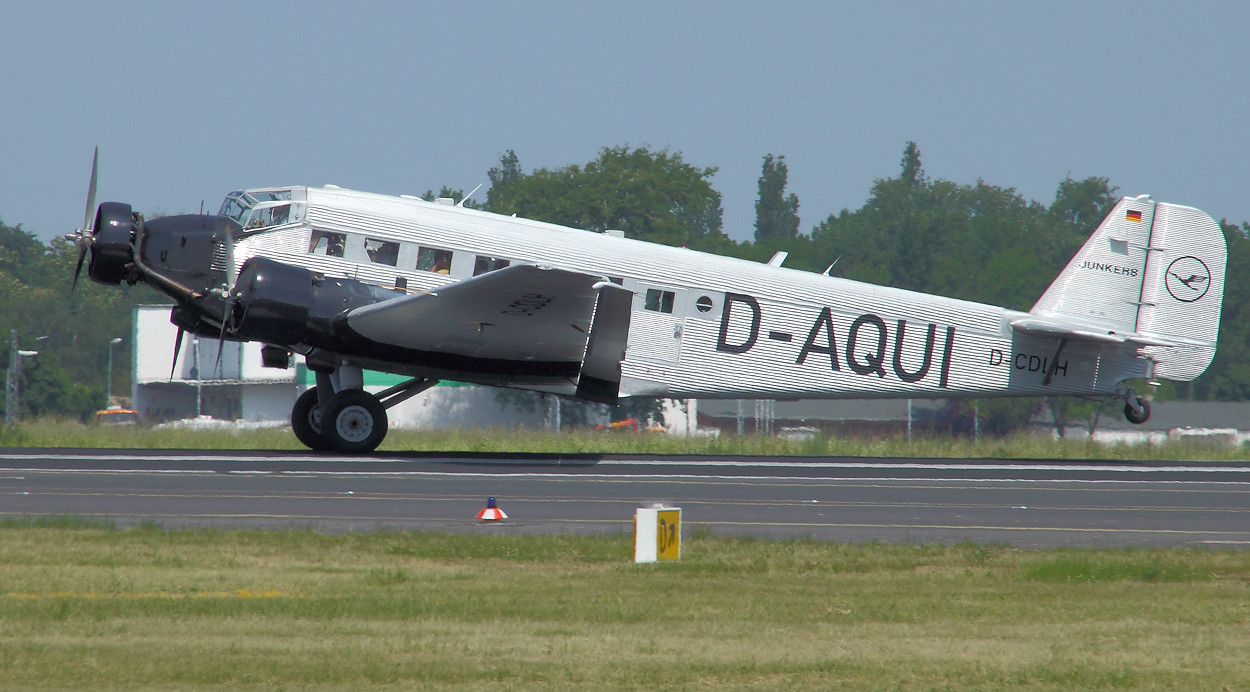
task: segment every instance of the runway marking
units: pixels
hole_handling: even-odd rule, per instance
[[[916,478],[880,477],[853,477],[847,478],[741,475],[660,474],[653,475],[537,472],[494,473],[482,472],[394,471],[236,471],[133,469],[60,469],[30,468],[17,470],[33,473],[152,475],[178,475],[304,477],[416,478],[423,477],[446,478],[534,479],[633,483],[641,482],[660,483],[678,483],[683,482],[702,483],[716,481],[725,484],[756,482],[767,482],[772,485],[789,484],[806,486],[819,483],[866,482],[885,484],[893,481],[914,482]],[[1250,485],[1250,477],[1243,481],[1226,481],[1123,479],[1009,478],[944,477],[931,479],[933,483],[1076,484],[1205,485],[1214,483],[1231,486]],[[896,485],[874,487],[912,487]]]
[[[1010,509],[1020,511],[1074,511],[1119,512],[1144,511],[1177,512],[1250,513],[1250,507],[1226,507],[1167,505],[1133,505],[1114,507],[1094,505],[1008,505],[1004,503],[865,501],[805,498],[780,498],[769,500],[746,498],[722,498],[705,500],[684,498],[679,501],[688,505],[717,505],[730,504],[746,506],[808,506],[813,509],[828,508],[922,508],[945,509]],[[82,497],[186,499],[212,501],[223,500],[265,500],[288,501],[319,500],[352,500],[368,502],[478,502],[482,499],[477,494],[447,495],[423,494],[372,493],[367,491],[332,492],[298,491],[282,494],[255,494],[235,492],[222,493],[154,492],[86,492],[33,491],[21,493],[33,497]],[[628,497],[544,496],[512,495],[507,501],[514,504],[539,504],[550,503],[573,504],[637,504],[640,500]]]
[[[630,460],[608,459],[564,460],[556,458],[513,461],[498,461],[489,459],[439,458],[375,458],[371,457],[280,454],[267,456],[208,454],[204,455],[64,454],[10,453],[0,455],[0,460],[42,461],[47,460],[68,461],[191,462],[271,463],[275,462],[385,464],[415,464],[528,466],[643,466],[708,468],[721,467],[743,468],[862,469],[1016,471],[1091,471],[1133,474],[1162,473],[1226,473],[1250,474],[1250,464],[1239,466],[1214,466],[1223,462],[1190,462],[1191,465],[1143,466],[1112,464],[990,462],[921,462],[738,460],[714,459],[638,459]],[[146,473],[218,473],[211,470],[179,469],[117,469],[108,471]],[[310,473],[392,473],[388,472],[324,472],[309,470]],[[231,471],[231,473],[272,473],[264,470],[249,471]],[[104,469],[64,469],[80,472]],[[397,472],[402,474],[427,472]]]

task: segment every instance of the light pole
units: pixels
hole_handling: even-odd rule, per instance
[[[112,377],[111,375],[113,359],[113,346],[122,342],[123,338],[117,337],[109,341],[108,348],[108,364],[107,377],[108,379],[106,387],[107,394],[106,395],[107,406],[112,407],[112,397],[111,393]]]
[[[11,332],[11,341],[10,358],[6,381],[6,394],[5,425],[15,424],[19,418],[19,383],[21,359],[37,355],[37,351],[29,350],[19,350],[18,345],[17,332],[15,328]]]

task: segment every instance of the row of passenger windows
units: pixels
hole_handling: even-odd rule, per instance
[[[345,257],[348,240],[347,234],[313,229],[308,252],[312,254],[341,258]],[[453,255],[451,250],[418,245],[414,270],[445,274],[450,272]],[[371,263],[394,267],[398,267],[402,243],[365,237],[363,241],[363,250]],[[673,291],[650,288],[646,292],[643,308],[650,311],[670,314],[674,312],[675,295]],[[476,255],[473,272],[474,276],[508,267],[511,260],[481,255]],[[699,312],[708,312],[712,307],[711,299],[702,296],[695,304]],[[622,278],[611,277],[613,283],[622,284]]]
[[[343,258],[347,253],[348,234],[326,231],[312,230],[308,252],[312,254]],[[435,273],[446,274],[450,273],[453,251],[436,247],[418,246],[416,258],[411,269]],[[363,241],[364,252],[371,263],[394,267],[399,267],[401,243],[365,237]],[[510,260],[479,255],[475,259],[474,276],[509,266]]]

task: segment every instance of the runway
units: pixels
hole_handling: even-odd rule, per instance
[[[0,519],[69,515],[109,521],[123,527],[149,521],[165,526],[312,528],[323,531],[426,530],[461,533],[570,534],[629,534],[635,508],[660,503],[683,508],[684,531],[763,538],[866,542],[1005,543],[1026,548],[1056,546],[1175,546],[1250,547],[1250,462],[1106,462],[754,457],[631,457],[612,455],[463,455],[417,453],[343,457],[281,452],[200,452],[62,449],[1,449],[0,460]],[[495,496],[510,518],[499,524],[480,524],[475,517],[489,496]]]

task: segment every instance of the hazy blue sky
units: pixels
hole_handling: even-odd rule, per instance
[[[874,179],[897,175],[905,141],[917,141],[928,176],[972,184],[979,178],[1048,204],[1062,178],[1104,175],[1125,194],[1151,193],[1160,200],[1192,205],[1234,222],[1250,221],[1246,183],[1250,2],[1170,2],[550,2],[75,2],[0,0],[0,218],[47,239],[81,224],[93,145],[101,146],[100,200],[127,201],[146,213],[215,210],[226,192],[241,187],[331,183],[370,191],[418,194],[444,185],[472,190],[508,148],[516,151],[525,170],[588,162],[602,146],[629,144],[680,151],[691,165],[719,168],[712,185],[723,194],[725,231],[738,240],[752,237],[760,161],[767,152],[786,156],[805,232],[831,213],[863,204]]]

